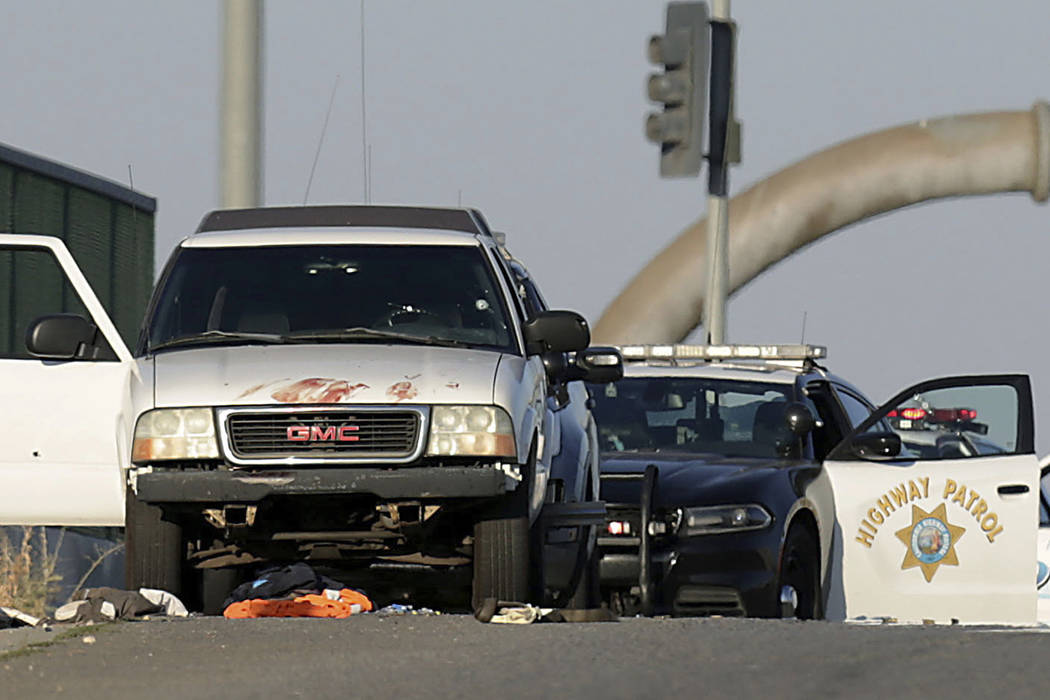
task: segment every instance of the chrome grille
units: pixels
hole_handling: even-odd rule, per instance
[[[409,461],[415,458],[420,447],[422,413],[415,410],[399,410],[395,411],[304,408],[289,410],[226,411],[224,425],[228,454],[236,461],[276,460],[286,462],[301,458],[306,461],[315,459],[345,461]]]

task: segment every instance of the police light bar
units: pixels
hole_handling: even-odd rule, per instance
[[[934,409],[932,412],[932,420],[939,422],[963,422],[976,420],[978,412],[974,409],[960,408],[955,409]]]
[[[823,346],[806,345],[696,345],[671,344],[673,345],[631,345],[617,346],[624,360],[649,360],[653,359],[674,360],[712,360],[735,359],[760,360],[789,360],[794,361],[823,359],[827,356],[827,348]]]
[[[928,413],[929,412],[922,408],[909,407],[911,408],[893,409],[886,414],[886,418],[902,418],[908,420],[921,420],[927,417]]]

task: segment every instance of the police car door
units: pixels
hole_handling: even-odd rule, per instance
[[[118,416],[129,416],[130,386],[134,365],[131,355],[65,246],[55,237],[0,234],[0,416],[0,525],[123,525],[122,465],[127,464],[130,438],[118,429]],[[90,333],[97,331],[93,344],[83,343],[73,360],[43,360],[28,353],[26,335],[38,317],[62,313],[75,313],[91,321],[83,326]]]
[[[1036,618],[1036,550],[1040,471],[1034,452],[1033,411],[1029,378],[1024,375],[990,375],[929,380],[905,390],[875,411],[835,448],[824,465],[831,484],[835,506],[835,538],[827,612],[830,618],[894,618],[898,620],[976,623],[1033,623]]]

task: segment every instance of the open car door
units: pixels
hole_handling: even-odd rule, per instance
[[[131,385],[138,380],[132,356],[64,244],[56,237],[0,234],[0,416],[0,525],[123,525],[123,465],[128,464]],[[66,317],[57,321],[65,329],[82,329],[81,338],[67,358],[41,359],[29,352],[27,335],[37,328],[37,338],[44,344],[70,340],[70,333],[47,334],[35,323],[40,317],[75,313],[87,322]]]
[[[931,380],[908,388],[875,411],[834,449],[825,463],[835,502],[835,534],[827,612],[830,619],[892,618],[905,623],[932,620],[939,622],[1032,624],[1036,622],[1036,541],[1039,518],[1040,470],[1034,451],[1033,409],[1029,379],[1026,375],[988,375]]]

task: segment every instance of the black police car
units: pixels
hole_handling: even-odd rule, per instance
[[[624,346],[625,377],[616,383],[591,387],[602,450],[601,497],[607,508],[606,530],[599,539],[601,553],[600,576],[604,598],[620,613],[821,617],[823,554],[817,525],[821,505],[807,501],[811,484],[820,476],[822,460],[834,446],[874,409],[871,403],[854,387],[816,365],[825,349],[813,346],[746,347],[742,346]],[[708,361],[727,353],[722,362]]]

